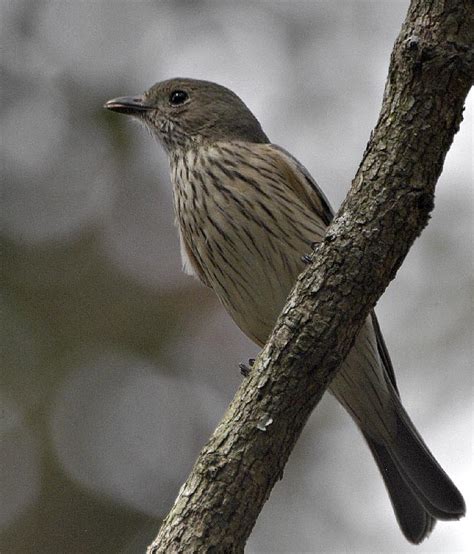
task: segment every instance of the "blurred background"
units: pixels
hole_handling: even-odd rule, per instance
[[[270,138],[290,151],[310,170],[336,208],[345,196],[378,115],[391,49],[408,7],[408,1],[161,2],[0,0],[2,92],[0,107],[2,183],[0,248],[2,252],[2,340],[0,445],[0,549],[1,553],[140,553],[152,539],[200,449],[217,424],[241,379],[237,364],[256,354],[256,349],[233,324],[209,291],[182,273],[165,156],[138,124],[101,108],[107,98],[141,93],[154,82],[179,75],[218,81],[238,93],[258,117]],[[471,95],[463,123],[445,162],[433,217],[377,308],[405,405],[435,455],[473,506],[472,409],[473,324],[472,269],[473,218],[472,167],[473,104]],[[399,532],[383,484],[367,448],[352,422],[332,398],[326,397],[313,414],[248,543],[248,552],[415,552]],[[458,523],[439,523],[431,538],[415,549],[418,553],[472,552],[473,519],[468,517]]]

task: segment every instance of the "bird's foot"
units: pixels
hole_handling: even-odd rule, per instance
[[[251,369],[255,363],[255,359],[251,358],[248,361],[248,365],[244,363],[240,363],[239,366],[240,371],[243,376],[246,377],[250,374]]]

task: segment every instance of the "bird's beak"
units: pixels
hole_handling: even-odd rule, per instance
[[[127,96],[123,97],[120,97],[109,100],[104,104],[104,108],[124,114],[128,115],[137,116],[141,115],[145,112],[153,109],[153,106],[147,103],[143,96]]]

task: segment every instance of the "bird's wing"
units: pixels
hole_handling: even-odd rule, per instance
[[[286,174],[288,183],[292,188],[296,196],[304,203],[310,206],[327,226],[331,223],[334,213],[328,200],[307,169],[295,158],[283,148],[274,144],[260,146],[268,151],[281,167]]]
[[[387,375],[395,391],[399,394],[398,388],[397,386],[395,373],[393,367],[389,353],[387,348],[374,310],[371,314],[372,323],[374,328],[376,339],[378,352],[386,371],[386,375]]]
[[[324,223],[328,226],[334,217],[334,213],[326,197],[308,171],[302,164],[284,149],[274,144],[268,145],[261,145],[260,148],[266,148],[272,156],[287,175],[287,182],[291,186],[294,193],[300,200],[313,209]],[[398,392],[394,370],[381,330],[374,311],[371,312],[371,319],[375,334],[378,352],[386,371],[387,376],[395,390]]]

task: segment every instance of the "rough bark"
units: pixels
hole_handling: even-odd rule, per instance
[[[470,0],[412,0],[406,19],[394,46],[380,115],[348,195],[310,265],[300,277],[266,346],[259,356],[249,376],[244,380],[221,422],[200,454],[190,475],[148,552],[241,552],[258,516],[276,481],[282,477],[284,466],[306,422],[353,343],[355,337],[370,311],[396,273],[410,247],[427,223],[434,204],[435,185],[442,169],[443,161],[461,121],[464,101],[471,86],[474,72],[474,3]]]

